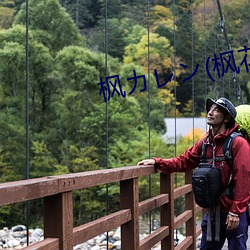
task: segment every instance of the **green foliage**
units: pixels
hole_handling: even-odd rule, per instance
[[[30,177],[32,178],[36,177],[40,177],[47,176],[55,174],[53,173],[53,169],[55,164],[56,163],[51,154],[48,150],[44,142],[33,141],[32,144],[31,151],[33,152],[33,156],[31,161],[30,164],[31,164],[30,171]]]
[[[13,8],[1,7],[0,8],[0,30],[1,28],[6,29],[10,27],[11,27],[14,17],[14,14],[15,12]]]
[[[105,24],[105,20],[103,19],[88,33],[87,40],[88,46],[91,50],[103,52],[107,49],[109,55],[122,61],[124,53],[124,49],[130,42],[129,38],[133,29],[134,25],[130,25],[135,23],[130,19],[126,17],[121,19],[115,18],[111,18],[107,19],[107,30],[108,34],[107,41],[108,47],[106,48],[103,42],[103,38],[104,34],[103,35]],[[146,29],[145,32],[146,35]]]
[[[36,31],[36,35],[40,42],[41,42],[48,47],[53,51],[58,51],[66,46],[73,45],[83,45],[83,39],[71,18],[64,8],[60,5],[58,0],[42,0],[38,2],[34,0],[30,0],[29,3],[29,17],[30,21],[29,26],[30,29]],[[14,25],[19,24],[26,25],[26,7],[24,3],[15,18]]]
[[[0,150],[2,168],[1,169],[1,182],[12,181],[16,180],[23,179],[25,175],[25,130],[23,122],[17,114],[13,108],[5,109],[5,112],[0,112],[0,130],[1,152]]]
[[[81,29],[86,28],[93,27],[98,21],[100,17],[100,10],[101,6],[98,0],[87,0],[83,1],[69,0],[61,0],[62,5],[65,7],[70,14],[76,25],[78,27]]]

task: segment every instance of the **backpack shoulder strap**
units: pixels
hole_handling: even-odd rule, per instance
[[[205,162],[206,158],[207,144],[203,142],[202,143],[202,150],[200,158],[200,162]]]
[[[232,133],[227,137],[225,142],[223,146],[223,152],[225,159],[229,165],[229,166],[232,170],[233,164],[232,147],[233,140],[238,136],[242,136],[242,134],[238,132],[234,132]]]

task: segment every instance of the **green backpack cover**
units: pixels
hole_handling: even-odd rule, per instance
[[[247,139],[249,140],[250,136],[250,105],[240,105],[236,107],[237,114],[235,120],[239,127],[240,133],[241,131],[244,136],[244,131],[245,131],[248,137]]]

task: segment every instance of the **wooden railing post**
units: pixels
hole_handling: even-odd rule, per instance
[[[195,250],[196,248],[196,213],[195,209],[196,205],[193,194],[192,192],[185,195],[185,210],[192,210],[192,216],[186,223],[186,236],[191,236],[193,237],[193,241],[192,245],[187,249],[190,250]],[[192,172],[186,172],[185,175],[185,183],[187,184],[191,184],[191,182]]]
[[[134,178],[134,179],[125,180],[120,182],[120,203],[121,209],[130,209],[131,211],[132,220],[122,225],[121,226],[121,249],[138,250],[139,250],[139,197],[138,178]]]
[[[169,234],[166,238],[161,241],[161,249],[164,250],[173,250],[174,248],[174,181],[173,174],[166,175],[162,173],[160,175],[160,193],[163,194],[169,194],[169,203],[166,204],[162,206],[160,211],[161,215],[161,226],[168,226],[169,228]]]
[[[44,198],[44,238],[59,238],[59,242],[60,250],[73,250],[73,223],[72,200],[72,192],[64,192],[66,193],[55,194],[57,195],[49,196]]]

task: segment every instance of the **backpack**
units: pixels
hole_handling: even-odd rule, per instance
[[[250,139],[249,141],[250,135],[250,105],[240,105],[236,107],[235,106],[237,113],[235,120],[236,122],[239,126],[239,130],[243,135],[243,136],[250,144]]]
[[[205,163],[201,162],[198,167],[193,173],[192,180],[192,184],[194,196],[196,202],[200,207],[207,208],[216,206],[218,204],[220,195],[221,193],[221,187],[220,183],[221,173],[220,169],[215,167],[210,163]]]
[[[201,161],[197,169],[193,173],[192,180],[192,184],[194,196],[196,203],[200,206],[204,208],[208,208],[215,207],[219,202],[220,195],[226,190],[222,190],[221,185],[221,170],[218,168],[213,166],[213,164],[206,162],[205,154],[206,155],[207,144],[203,143],[202,146]],[[217,157],[214,161],[221,161],[226,160],[231,170],[233,166],[233,159],[231,151],[232,151],[232,143],[234,139],[238,136],[242,136],[242,134],[238,132],[232,132],[226,139],[223,146],[223,151],[224,157]],[[232,181],[227,186],[226,191],[227,189],[227,195],[233,200],[233,190]]]

